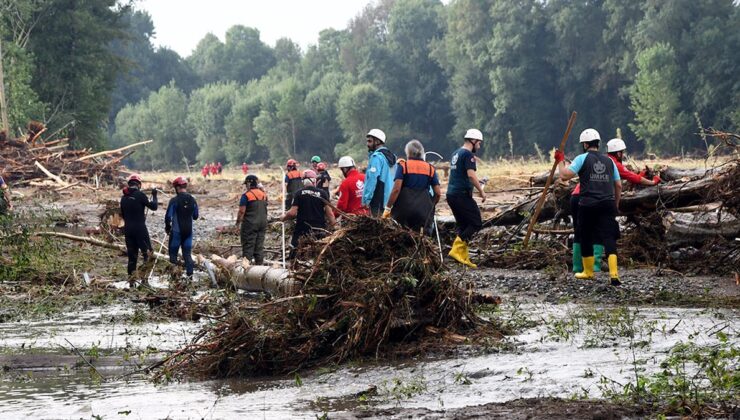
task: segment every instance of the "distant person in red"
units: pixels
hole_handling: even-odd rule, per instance
[[[218,168],[215,163],[216,162],[212,162],[210,165],[210,171],[211,175],[216,175],[218,172]]]
[[[246,175],[248,172],[248,166],[244,161],[241,166],[241,169],[244,175]]]
[[[222,172],[222,165],[220,161],[217,164],[217,173],[220,175]]]
[[[205,178],[207,178],[209,174],[210,170],[210,167],[208,163],[206,163],[203,167],[201,171],[202,176]]]

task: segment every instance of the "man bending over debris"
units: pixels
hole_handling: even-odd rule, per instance
[[[617,286],[621,284],[618,277],[616,240],[619,232],[619,227],[615,219],[621,196],[621,179],[615,163],[605,155],[598,153],[600,134],[594,129],[589,128],[581,132],[579,140],[586,152],[575,158],[569,167],[565,167],[564,154],[560,151],[556,151],[554,159],[558,162],[560,178],[566,181],[578,175],[580,184],[580,199],[577,217],[581,239],[581,247],[583,271],[574,275],[579,279],[594,279],[594,262],[593,247],[595,243],[603,243],[608,260],[611,285]]]
[[[468,244],[474,234],[482,228],[481,214],[477,204],[473,198],[473,187],[479,192],[484,203],[487,198],[482,186],[477,177],[476,170],[477,170],[475,153],[481,148],[483,139],[482,133],[476,129],[468,129],[465,135],[463,145],[452,156],[450,163],[450,172],[448,188],[446,193],[447,201],[456,220],[458,236],[456,237],[449,255],[457,261],[472,268],[478,267],[470,260]]]
[[[145,263],[148,259],[153,251],[146,223],[145,209],[148,208],[156,212],[158,207],[156,187],[152,189],[152,201],[141,191],[142,181],[139,175],[133,174],[128,178],[127,186],[123,190],[123,195],[120,202],[121,214],[125,224],[124,229],[128,260],[127,268],[127,272],[130,277],[133,274],[137,266],[138,253],[141,252]]]
[[[393,217],[398,223],[414,231],[427,230],[433,221],[435,207],[441,197],[440,184],[435,169],[432,165],[424,161],[424,148],[421,142],[417,140],[412,140],[405,145],[405,152],[407,160],[399,162],[396,170],[393,188],[382,218]]]
[[[328,193],[316,187],[316,182],[317,174],[312,170],[307,170],[303,172],[303,179],[304,187],[295,194],[292,205],[289,211],[285,213],[281,220],[296,219],[296,223],[293,235],[291,239],[291,250],[289,258],[294,259],[297,253],[298,242],[301,237],[310,235],[321,236],[325,233],[327,228],[333,227],[335,223],[335,219],[330,205]]]
[[[366,134],[367,146],[369,154],[368,166],[365,176],[365,186],[363,194],[362,204],[375,216],[381,215],[384,208],[387,203],[393,184],[393,175],[391,171],[396,162],[396,156],[385,146],[386,136],[382,130],[376,129],[372,129]]]
[[[242,248],[242,257],[257,265],[263,265],[263,251],[265,236],[267,225],[267,206],[268,208],[267,196],[264,191],[260,189],[258,177],[254,175],[247,175],[244,182],[247,187],[247,191],[241,196],[236,224],[240,227],[240,237]]]
[[[181,247],[186,269],[186,276],[193,276],[194,265],[191,254],[193,243],[193,220],[197,220],[199,216],[198,206],[196,200],[187,191],[188,181],[185,177],[179,176],[172,183],[177,195],[172,198],[169,202],[165,218],[165,231],[169,236],[169,242],[168,247],[170,262],[176,265],[178,251]]]

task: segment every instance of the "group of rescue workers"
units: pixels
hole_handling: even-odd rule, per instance
[[[368,165],[364,174],[359,171],[353,158],[349,156],[340,157],[337,165],[344,178],[338,187],[330,191],[331,178],[325,164],[318,155],[311,158],[311,168],[300,172],[298,162],[292,158],[287,161],[284,182],[285,213],[277,220],[268,219],[268,196],[257,175],[248,174],[244,181],[246,191],[241,194],[236,222],[240,230],[242,257],[257,265],[264,264],[264,243],[267,226],[272,221],[286,222],[295,218],[289,258],[296,258],[300,239],[306,236],[320,237],[328,233],[344,214],[391,218],[401,225],[415,231],[431,235],[435,226],[435,208],[442,196],[439,179],[434,166],[426,162],[424,146],[417,140],[411,140],[404,146],[405,159],[398,159],[386,146],[386,134],[378,128],[367,132]],[[577,279],[594,279],[594,273],[600,271],[602,256],[606,255],[611,285],[620,285],[617,263],[617,243],[619,228],[616,218],[622,191],[621,178],[635,184],[651,186],[661,182],[660,178],[646,179],[643,173],[631,173],[622,163],[626,146],[623,140],[616,138],[607,142],[607,155],[599,153],[600,135],[594,128],[582,131],[579,139],[584,151],[566,166],[564,153],[556,150],[555,155],[560,179],[566,181],[577,176],[579,181],[571,196],[574,231],[573,252],[573,270]],[[476,268],[469,255],[469,242],[482,227],[481,213],[472,193],[477,190],[483,203],[487,199],[481,182],[477,176],[477,153],[483,144],[483,135],[478,129],[468,129],[464,136],[462,145],[451,156],[446,200],[455,218],[457,235],[448,256],[469,267]],[[131,175],[122,191],[120,210],[125,223],[124,233],[128,259],[127,270],[130,276],[135,272],[139,253],[146,262],[154,253],[146,222],[147,209],[154,211],[158,209],[157,188],[151,190],[151,201],[141,189],[143,180],[137,175]],[[178,252],[182,253],[187,276],[193,275],[194,263],[191,255],[193,244],[193,221],[199,218],[198,206],[194,197],[188,193],[188,179],[179,175],[172,183],[176,194],[168,203],[164,221],[170,262],[177,264]],[[0,176],[0,215],[7,214],[12,207],[7,184]],[[247,173],[246,163],[241,165],[243,173]],[[336,206],[331,203],[331,197],[337,197]]]

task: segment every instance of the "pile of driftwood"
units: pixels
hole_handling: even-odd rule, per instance
[[[15,185],[54,185],[60,189],[64,189],[79,185],[88,185],[113,184],[117,182],[122,170],[121,161],[133,153],[132,148],[149,143],[151,140],[138,143],[114,150],[93,153],[88,149],[70,151],[68,138],[43,140],[46,129],[41,123],[31,121],[28,125],[26,135],[15,139],[10,138],[5,132],[0,132],[0,171],[5,180]]]
[[[388,354],[407,355],[429,348],[457,344],[481,335],[501,336],[492,325],[477,316],[473,309],[474,294],[440,272],[442,266],[436,246],[427,238],[400,228],[391,221],[359,216],[329,236],[309,246],[302,247],[292,278],[296,285],[291,295],[256,306],[248,304],[232,309],[226,317],[204,328],[189,345],[163,362],[160,375],[187,374],[199,377],[224,377],[261,374],[286,373],[309,367],[339,363],[356,357],[381,357]]]

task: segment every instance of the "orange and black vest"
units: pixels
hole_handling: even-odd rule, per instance
[[[256,227],[267,227],[267,196],[263,191],[258,188],[254,188],[247,191],[244,195],[246,198],[246,211],[242,220],[242,224],[245,224]]]

